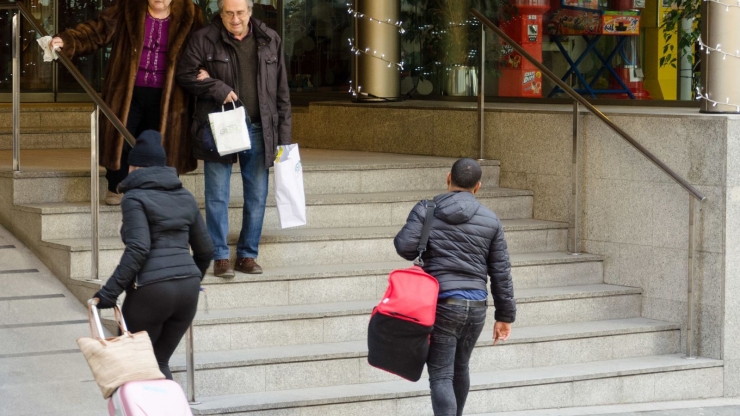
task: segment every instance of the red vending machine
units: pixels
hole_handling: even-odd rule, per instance
[[[550,9],[549,0],[514,0],[513,4],[518,8],[518,15],[500,25],[503,31],[540,62],[542,61],[542,45],[543,15]],[[504,55],[501,62],[501,77],[499,81],[499,96],[542,98],[542,74],[534,65],[519,54],[509,45],[504,45]]]

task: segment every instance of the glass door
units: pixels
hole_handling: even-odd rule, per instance
[[[36,40],[36,33],[25,20],[21,17],[21,89],[23,101],[53,101],[54,81],[54,69],[52,64],[43,62],[43,53]],[[11,45],[12,35],[12,22],[13,10],[0,11],[0,65],[0,100],[8,102],[12,101],[12,49]],[[43,26],[49,33],[55,33],[55,14],[56,6],[53,0],[27,0],[26,4],[32,14]]]
[[[113,0],[56,0],[58,4],[58,26],[60,31],[73,27],[78,23],[95,18],[99,11],[113,3]],[[99,50],[91,55],[75,57],[72,61],[84,77],[97,91],[101,90],[110,51],[110,46]],[[63,66],[55,63],[56,71],[56,101],[87,101],[87,96],[68,70]]]

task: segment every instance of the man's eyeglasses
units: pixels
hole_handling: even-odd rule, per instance
[[[241,19],[247,17],[248,13],[246,10],[242,10],[236,12],[230,11],[226,11],[222,12],[225,16],[231,19],[235,18],[233,17],[235,16]]]

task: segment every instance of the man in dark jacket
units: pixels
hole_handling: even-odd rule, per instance
[[[219,13],[208,26],[194,33],[184,51],[177,70],[177,81],[185,89],[197,97],[194,122],[192,132],[194,136],[194,156],[204,161],[206,213],[206,224],[215,244],[214,275],[221,277],[234,277],[227,240],[231,167],[238,160],[240,164],[244,199],[242,226],[237,246],[236,270],[246,273],[262,273],[262,269],[256,262],[264,215],[268,184],[268,170],[273,164],[277,146],[291,144],[291,107],[281,39],[277,33],[258,20],[252,18],[253,0],[218,0]],[[216,150],[208,122],[208,114],[233,107],[240,103],[245,107],[252,149],[221,157]]]
[[[455,162],[447,177],[448,193],[437,195],[434,199],[436,206],[427,248],[422,257],[424,270],[438,280],[440,289],[436,316],[427,363],[434,416],[462,415],[470,384],[468,363],[474,347],[483,329],[487,307],[487,276],[492,277],[490,286],[495,308],[494,344],[509,337],[516,312],[508,251],[501,222],[494,213],[479,203],[474,196],[480,188],[482,172],[477,162],[471,159],[461,159]],[[412,261],[418,254],[417,249],[426,215],[426,207],[420,202],[412,210],[405,225],[395,238],[394,243],[399,256]]]
[[[167,378],[172,379],[168,364],[170,358],[195,316],[201,281],[213,257],[213,244],[208,234],[197,204],[191,193],[183,187],[174,168],[165,166],[166,158],[161,142],[161,136],[157,131],[147,130],[138,137],[135,145],[128,155],[129,174],[117,187],[124,194],[121,205],[123,217],[121,236],[126,248],[117,267],[102,289],[94,295],[100,308],[112,308],[121,293],[127,291],[122,310],[125,322],[131,332],[148,331],[160,369]]]

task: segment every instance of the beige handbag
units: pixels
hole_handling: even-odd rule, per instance
[[[118,306],[114,307],[115,319],[123,335],[103,340],[103,330],[96,305],[97,299],[89,299],[88,304],[88,314],[92,338],[84,337],[77,339],[77,343],[86,359],[96,381],[106,399],[110,397],[118,387],[129,381],[164,379],[165,377],[160,370],[154,354],[151,341],[146,331],[137,332],[133,334],[128,331]]]

